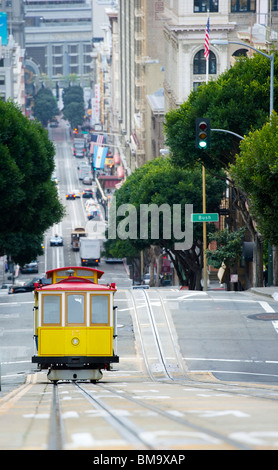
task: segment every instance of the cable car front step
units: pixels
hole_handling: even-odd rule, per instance
[[[74,381],[79,380],[83,381],[84,380],[97,381],[101,379],[103,375],[100,369],[79,369],[81,368],[75,369],[62,369],[50,369],[46,377],[51,381],[56,382],[60,380],[72,380]]]

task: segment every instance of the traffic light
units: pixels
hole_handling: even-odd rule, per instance
[[[210,119],[208,118],[196,118],[196,148],[202,149],[204,150],[208,148],[209,148],[210,142]]]

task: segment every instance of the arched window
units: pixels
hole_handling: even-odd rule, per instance
[[[242,49],[244,48],[236,50],[233,54],[233,56],[237,57],[244,56],[244,58],[247,54],[248,50],[246,49]]]
[[[204,49],[202,49],[194,56],[193,67],[193,73],[196,74],[206,74],[206,60],[204,56]],[[209,58],[209,74],[216,74],[216,58],[214,53],[210,51]]]

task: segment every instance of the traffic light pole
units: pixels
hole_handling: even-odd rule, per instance
[[[237,137],[242,140],[244,140],[244,137],[239,135],[239,134],[233,132],[228,130],[220,129],[209,129],[212,131],[217,131],[231,134]]]
[[[203,287],[204,291],[207,291],[207,279],[207,257],[206,253],[207,247],[207,229],[206,222],[203,222],[203,279],[204,285]],[[205,215],[206,211],[206,183],[205,168],[206,167],[202,166],[202,178],[203,198],[203,212]]]

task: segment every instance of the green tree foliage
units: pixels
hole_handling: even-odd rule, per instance
[[[83,102],[84,104],[84,97],[83,90],[80,86],[74,85],[63,89],[63,93],[62,96],[64,107],[65,107],[72,102]]]
[[[277,114],[273,112],[270,122],[266,123],[261,129],[251,132],[241,143],[240,148],[240,152],[236,157],[235,163],[231,166],[230,171],[236,183],[244,192],[247,196],[250,211],[259,229],[265,239],[274,245],[278,245],[278,234],[275,221],[278,213],[278,119]]]
[[[84,99],[83,90],[80,86],[74,85],[64,89],[62,97],[64,106],[63,112],[64,118],[68,120],[72,128],[74,128],[82,124],[84,120],[85,108],[84,103]]]
[[[51,176],[54,170],[54,158],[55,150],[53,144],[48,138],[47,132],[37,121],[31,122],[23,115],[18,107],[12,102],[0,102],[0,150],[1,154],[0,165],[1,206],[0,227],[0,255],[6,254],[11,255],[14,261],[21,264],[30,261],[41,253],[41,246],[44,232],[51,226],[61,220],[64,214],[64,209],[59,201],[55,184],[51,180]]]
[[[215,232],[213,235],[209,233],[209,242],[216,241],[217,245],[217,250],[206,250],[208,264],[212,266],[217,269],[221,267],[223,261],[227,267],[231,267],[240,259],[242,252],[242,245],[245,229],[246,228],[242,228],[236,231],[230,232],[226,229],[221,231]]]
[[[235,156],[239,149],[240,139],[227,133],[217,132],[211,132],[211,147],[206,152],[195,148],[195,119],[199,117],[207,117],[211,119],[211,128],[216,129],[225,129],[243,136],[249,133],[250,129],[260,129],[264,124],[269,114],[269,94],[270,60],[259,54],[255,54],[253,58],[239,58],[234,66],[225,72],[216,80],[203,85],[191,93],[187,101],[178,108],[167,113],[165,123],[166,143],[171,150],[173,161],[178,165],[191,167],[194,162],[202,162],[208,168],[228,168],[230,163],[234,162]],[[274,108],[278,107],[278,97],[277,82],[275,78],[275,99]],[[275,55],[275,71],[278,67],[278,56]]]
[[[161,215],[159,222],[159,238],[151,238],[151,218],[149,222],[148,238],[142,239],[140,232],[142,220],[140,220],[140,207],[144,204],[148,205],[155,204],[159,207],[166,203],[172,210],[173,204],[181,204],[181,230],[184,231],[184,204],[193,204],[194,212],[202,212],[202,171],[198,168],[189,170],[185,169],[178,169],[172,163],[171,158],[164,158],[160,157],[147,163],[134,171],[123,185],[116,193],[116,200],[117,214],[119,214],[118,209],[125,204],[130,204],[136,209],[137,219],[137,231],[133,239],[122,240],[119,236],[114,240],[109,240],[108,245],[111,255],[118,257],[123,257],[132,252],[139,254],[141,250],[157,244],[169,254],[174,263],[182,283],[192,281],[191,288],[199,287],[202,267],[202,224],[193,224],[194,232],[194,237],[193,247],[185,252],[175,250],[174,243],[183,241],[174,239],[173,232],[169,238],[165,238],[163,230],[165,221]],[[217,211],[226,183],[221,179],[208,175],[206,187],[207,197],[207,211]],[[117,218],[117,227],[126,217],[126,212]],[[172,214],[168,222],[172,229]],[[128,231],[135,227],[128,227]]]
[[[41,88],[35,97],[34,102],[34,116],[41,122],[43,126],[46,126],[48,122],[55,116],[59,114],[59,110],[58,109],[56,100],[51,90],[47,88]]]

